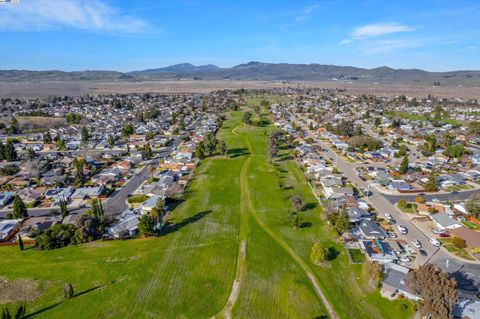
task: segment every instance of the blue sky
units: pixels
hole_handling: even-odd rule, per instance
[[[263,1],[127,0],[20,0],[20,4],[0,4],[0,69],[32,69],[36,70],[57,69],[69,70],[106,69],[125,71],[159,67],[177,63],[212,64],[227,67],[251,61],[348,65],[363,67],[376,67],[385,65],[397,68],[419,68],[436,71],[464,69],[480,69],[480,2],[456,0],[388,1],[335,0],[329,1]]]

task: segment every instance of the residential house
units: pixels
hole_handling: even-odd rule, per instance
[[[387,237],[386,233],[385,232],[376,222],[369,220],[365,219],[361,219],[359,223],[358,224],[358,228],[363,238],[368,239],[383,239]]]
[[[353,223],[361,222],[362,220],[367,219],[371,217],[371,215],[367,210],[357,207],[349,207],[347,210],[347,212],[350,222]]]
[[[360,246],[365,253],[368,260],[377,262],[383,264],[392,263],[398,260],[398,258],[388,242],[386,242],[379,240],[360,240]]]
[[[437,214],[433,214],[429,215],[432,220],[436,225],[438,228],[443,230],[448,229],[453,229],[461,227],[460,223],[453,219],[445,213],[435,213]]]
[[[403,295],[404,297],[415,301],[420,300],[420,296],[407,284],[407,276],[411,269],[397,264],[391,263],[386,263],[384,266],[384,276],[382,281],[382,285],[381,294],[385,297],[391,299],[395,298],[400,295]]]

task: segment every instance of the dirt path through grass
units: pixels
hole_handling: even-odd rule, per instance
[[[271,230],[262,220],[258,215],[256,211],[253,206],[250,196],[247,196],[249,209],[254,219],[259,226],[281,247],[290,255],[292,259],[296,261],[301,268],[303,269],[312,285],[317,295],[322,301],[329,314],[330,318],[338,319],[338,317],[322,291],[313,272],[304,260],[286,243]],[[250,189],[248,186],[248,175],[244,173],[242,168],[242,173],[241,180],[246,180],[242,185],[242,193],[245,192],[250,193]],[[242,135],[249,150],[250,154],[250,159],[254,154],[254,150],[248,137]],[[248,167],[250,162],[248,161],[244,165]]]
[[[245,191],[245,185],[244,187],[245,180],[241,177],[246,174],[246,170],[251,159],[250,154],[242,166],[241,170],[240,183],[241,194],[240,196],[241,200],[240,207],[241,209],[240,214],[241,222],[240,220],[239,243],[239,249],[237,261],[236,272],[231,291],[224,308],[223,307],[222,311],[214,317],[220,316],[229,319],[232,317],[232,309],[238,299],[242,283],[244,280],[246,273],[246,253],[247,239],[248,217],[249,215],[247,202],[249,201],[249,193]],[[232,131],[233,134],[240,137],[240,135],[235,131],[243,125],[237,125]]]

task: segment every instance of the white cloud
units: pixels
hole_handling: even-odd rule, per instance
[[[350,39],[342,39],[344,40],[340,41],[340,44],[344,45],[349,44],[353,41]]]
[[[294,18],[296,22],[297,21],[302,21],[307,20],[311,18],[311,13],[312,13],[320,8],[320,5],[316,4],[309,6],[304,8],[301,15],[299,15]]]
[[[362,44],[360,50],[362,53],[370,55],[382,54],[400,50],[412,48],[419,47],[425,44],[424,41],[417,39],[399,39],[397,40],[392,40],[368,41]]]
[[[60,29],[75,29],[87,31],[128,33],[134,33],[142,30],[147,27],[147,23],[141,19],[123,14],[113,7],[100,0],[22,0],[18,5],[2,6],[0,12],[0,31],[6,31],[10,30],[21,31],[38,31]]]
[[[406,25],[395,23],[378,23],[374,24],[369,24],[361,26],[355,27],[351,35],[355,38],[364,38],[375,37],[390,34],[397,33],[414,31],[415,28]]]
[[[305,8],[304,12],[308,14],[309,13],[311,13],[316,10],[320,8],[320,5],[316,4],[310,6],[306,8]]]

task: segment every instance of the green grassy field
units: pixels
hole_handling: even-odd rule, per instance
[[[217,136],[225,140],[229,149],[229,156],[205,159],[201,162],[187,191],[186,199],[171,215],[171,221],[175,223],[174,231],[157,238],[122,241],[102,241],[50,251],[36,251],[32,249],[20,252],[17,247],[0,247],[0,261],[1,277],[9,280],[22,279],[35,280],[41,283],[43,293],[37,300],[27,302],[27,311],[32,318],[206,318],[214,317],[255,318],[320,318],[328,314],[321,292],[340,318],[407,318],[411,316],[413,305],[405,301],[388,301],[367,287],[361,273],[362,265],[350,265],[347,254],[331,228],[321,220],[322,212],[301,171],[285,150],[282,160],[274,164],[268,161],[266,147],[268,133],[274,129],[271,125],[263,127],[241,125],[242,111],[231,113]],[[318,266],[309,261],[311,246],[318,241],[335,249],[338,255],[328,265]],[[299,195],[308,208],[301,213],[302,227],[295,230],[288,221],[291,195]],[[63,285],[71,282],[77,294],[73,299],[63,300]],[[407,310],[400,310],[400,304],[407,304]],[[245,256],[240,252],[245,242]],[[234,280],[240,284],[235,289]]]

